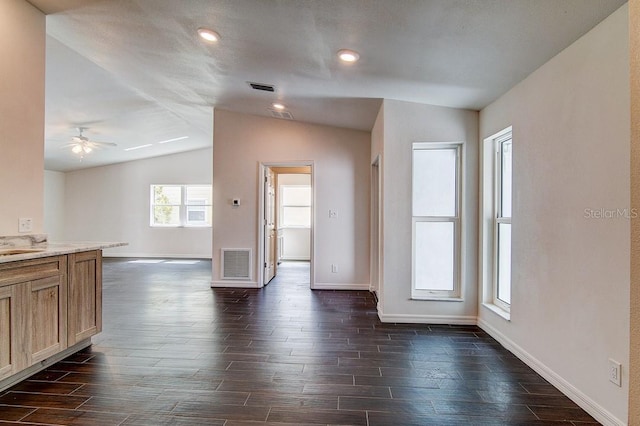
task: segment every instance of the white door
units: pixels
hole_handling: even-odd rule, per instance
[[[276,198],[275,173],[269,168],[267,168],[265,174],[264,197],[265,195],[264,228],[264,240],[265,244],[264,251],[264,283],[265,285],[276,275],[276,238],[277,240],[275,221],[275,211],[276,207],[275,196]]]

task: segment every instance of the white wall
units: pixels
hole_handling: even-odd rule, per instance
[[[245,285],[257,285],[258,222],[259,182],[258,175],[260,162],[277,163],[300,161],[313,161],[313,171],[315,196],[314,259],[315,284],[320,287],[349,288],[369,288],[369,179],[370,133],[216,110],[214,114],[213,183],[214,222],[213,243],[213,285],[234,285],[234,281],[220,281],[220,248],[251,248],[254,255],[253,280]],[[242,205],[234,209],[229,201],[233,198],[241,198]],[[338,210],[338,218],[329,220],[328,209]],[[339,273],[331,273],[331,264],[339,264]]]
[[[391,322],[414,322],[475,323],[477,312],[477,221],[478,193],[477,177],[478,145],[478,113],[474,111],[454,109],[399,101],[385,100],[383,104],[383,113],[378,116],[378,124],[382,118],[384,135],[383,139],[384,155],[382,163],[383,183],[382,205],[383,270],[378,309],[381,320]],[[462,302],[411,300],[412,216],[411,169],[412,142],[451,142],[464,141],[464,160],[463,239]],[[374,150],[380,149],[380,144],[373,146],[372,159],[379,153]]]
[[[65,173],[56,171],[45,170],[44,175],[44,231],[48,236],[48,241],[61,241],[65,239],[65,234],[64,230],[65,222],[65,190],[66,178]]]
[[[1,0],[0,5],[0,92],[0,197],[2,204],[0,211],[0,235],[18,235],[18,220],[22,217],[33,218],[33,233],[43,233],[44,113],[45,49],[45,15],[24,0]]]
[[[211,254],[211,228],[167,228],[149,227],[150,203],[150,184],[210,184],[212,177],[212,149],[205,149],[171,155],[70,172],[66,173],[65,210],[65,240],[114,241],[129,242],[128,246],[104,251],[106,256],[191,257],[209,258]]]
[[[603,219],[586,217],[585,209],[629,209],[629,127],[629,70],[627,9],[626,5],[480,113],[481,137],[485,138],[513,124],[514,182],[512,229],[512,302],[510,323],[482,306],[478,315],[481,326],[536,368],[605,424],[623,424],[627,417],[628,378],[625,373],[629,358],[629,221],[622,217]],[[619,388],[608,381],[608,357],[623,363],[623,387]]]

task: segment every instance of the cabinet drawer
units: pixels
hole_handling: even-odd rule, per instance
[[[55,276],[59,276],[66,275],[66,256],[52,256],[43,258],[5,263],[0,264],[0,287],[33,280]]]

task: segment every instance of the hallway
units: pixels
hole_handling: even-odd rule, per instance
[[[343,291],[310,291],[308,281],[308,263],[283,263],[277,277],[263,289],[209,288],[211,265],[210,261],[187,262],[131,263],[124,259],[104,259],[104,331],[94,338],[93,347],[74,355],[0,395],[0,424],[122,425],[222,425],[226,426],[277,425],[503,425],[598,424],[587,414],[475,326],[381,324],[377,317],[373,295],[367,292]]]

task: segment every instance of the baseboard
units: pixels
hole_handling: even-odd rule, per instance
[[[257,282],[249,281],[241,281],[228,280],[224,281],[211,281],[210,285],[213,288],[252,288],[254,289],[262,287]]]
[[[463,325],[476,325],[477,319],[475,316],[438,315],[422,315],[400,314],[384,314],[379,305],[378,308],[378,316],[382,323],[407,323],[430,324],[440,324]]]
[[[369,283],[362,284],[348,283],[320,283],[316,282],[312,287],[313,290],[344,290],[369,291]]]
[[[628,423],[617,418],[611,413],[591,399],[525,350],[481,318],[477,318],[477,325],[486,332],[503,346],[554,386],[589,414],[604,425],[609,426],[624,426]]]
[[[209,255],[195,254],[160,254],[138,253],[109,253],[103,250],[103,257],[106,258],[164,258],[173,259],[177,258],[192,259],[203,259],[210,260],[213,258]]]

